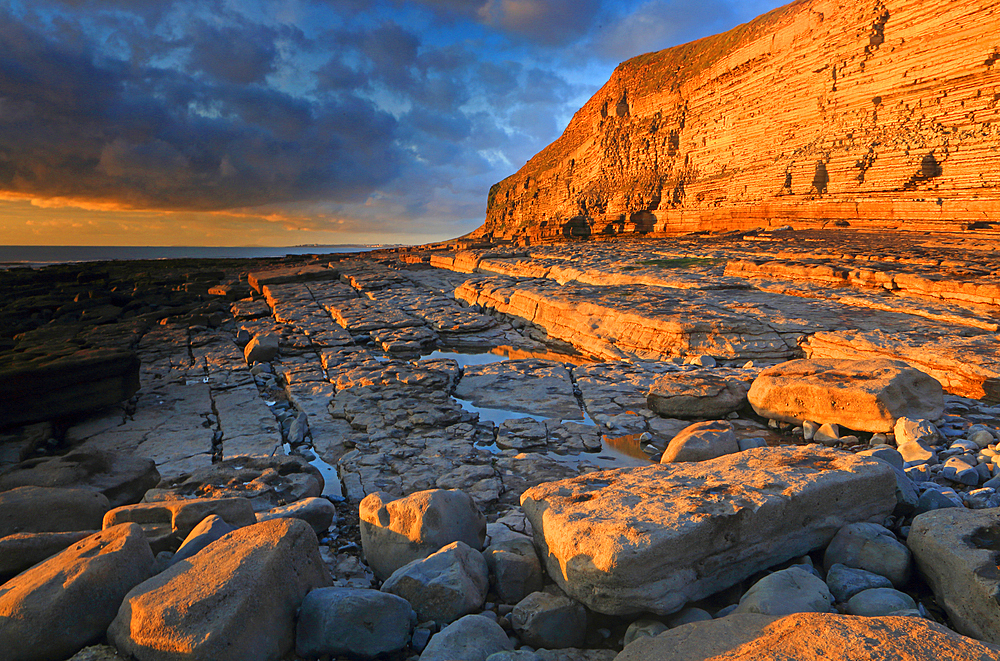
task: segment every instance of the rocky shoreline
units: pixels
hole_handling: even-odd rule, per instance
[[[1000,547],[1000,379],[996,253],[1000,238],[780,230],[532,246],[440,246],[262,260],[182,260],[80,264],[0,272],[0,625],[0,646],[14,659],[287,659],[346,658],[441,659],[639,659],[774,658],[774,649],[814,650],[801,658],[981,659],[1000,653],[995,554]]]

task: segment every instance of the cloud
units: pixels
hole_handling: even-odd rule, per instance
[[[190,39],[190,50],[187,60],[189,69],[202,72],[218,80],[239,84],[259,83],[264,81],[265,77],[276,70],[278,52],[276,47],[277,31],[263,26],[257,26],[252,30],[245,27],[217,26],[199,22]]]
[[[0,189],[10,195],[38,198],[53,197],[112,203],[135,208],[210,210],[307,199],[360,200],[396,175],[402,155],[395,145],[396,120],[369,101],[350,94],[314,102],[265,87],[196,79],[175,69],[136,67],[112,59],[96,63],[93,51],[68,49],[8,16],[0,17],[0,98],[5,111],[0,117]]]

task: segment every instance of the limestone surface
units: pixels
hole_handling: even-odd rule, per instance
[[[843,524],[882,518],[895,508],[895,475],[888,464],[809,446],[804,448],[759,448],[709,461],[602,472],[534,487],[523,494],[522,503],[550,577],[570,596],[595,611],[611,614],[650,612],[668,614],[679,610],[683,605],[734,584],[760,570],[826,545]]]

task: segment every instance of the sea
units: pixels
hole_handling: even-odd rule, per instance
[[[0,246],[0,270],[15,268],[36,268],[52,264],[99,261],[126,260],[155,260],[193,258],[215,259],[230,258],[253,258],[282,257],[289,255],[343,253],[363,252],[380,248],[397,247],[393,245],[375,244],[370,245],[354,244],[337,244],[333,245],[308,245],[284,247],[215,247],[179,246]]]

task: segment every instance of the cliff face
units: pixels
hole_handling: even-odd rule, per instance
[[[485,224],[473,235],[490,238],[549,237],[630,232],[744,229],[768,225],[877,227],[911,229],[991,228],[995,211],[1000,219],[1000,0],[799,0],[722,34],[630,60],[618,66],[608,83],[576,114],[562,136],[490,191]]]

